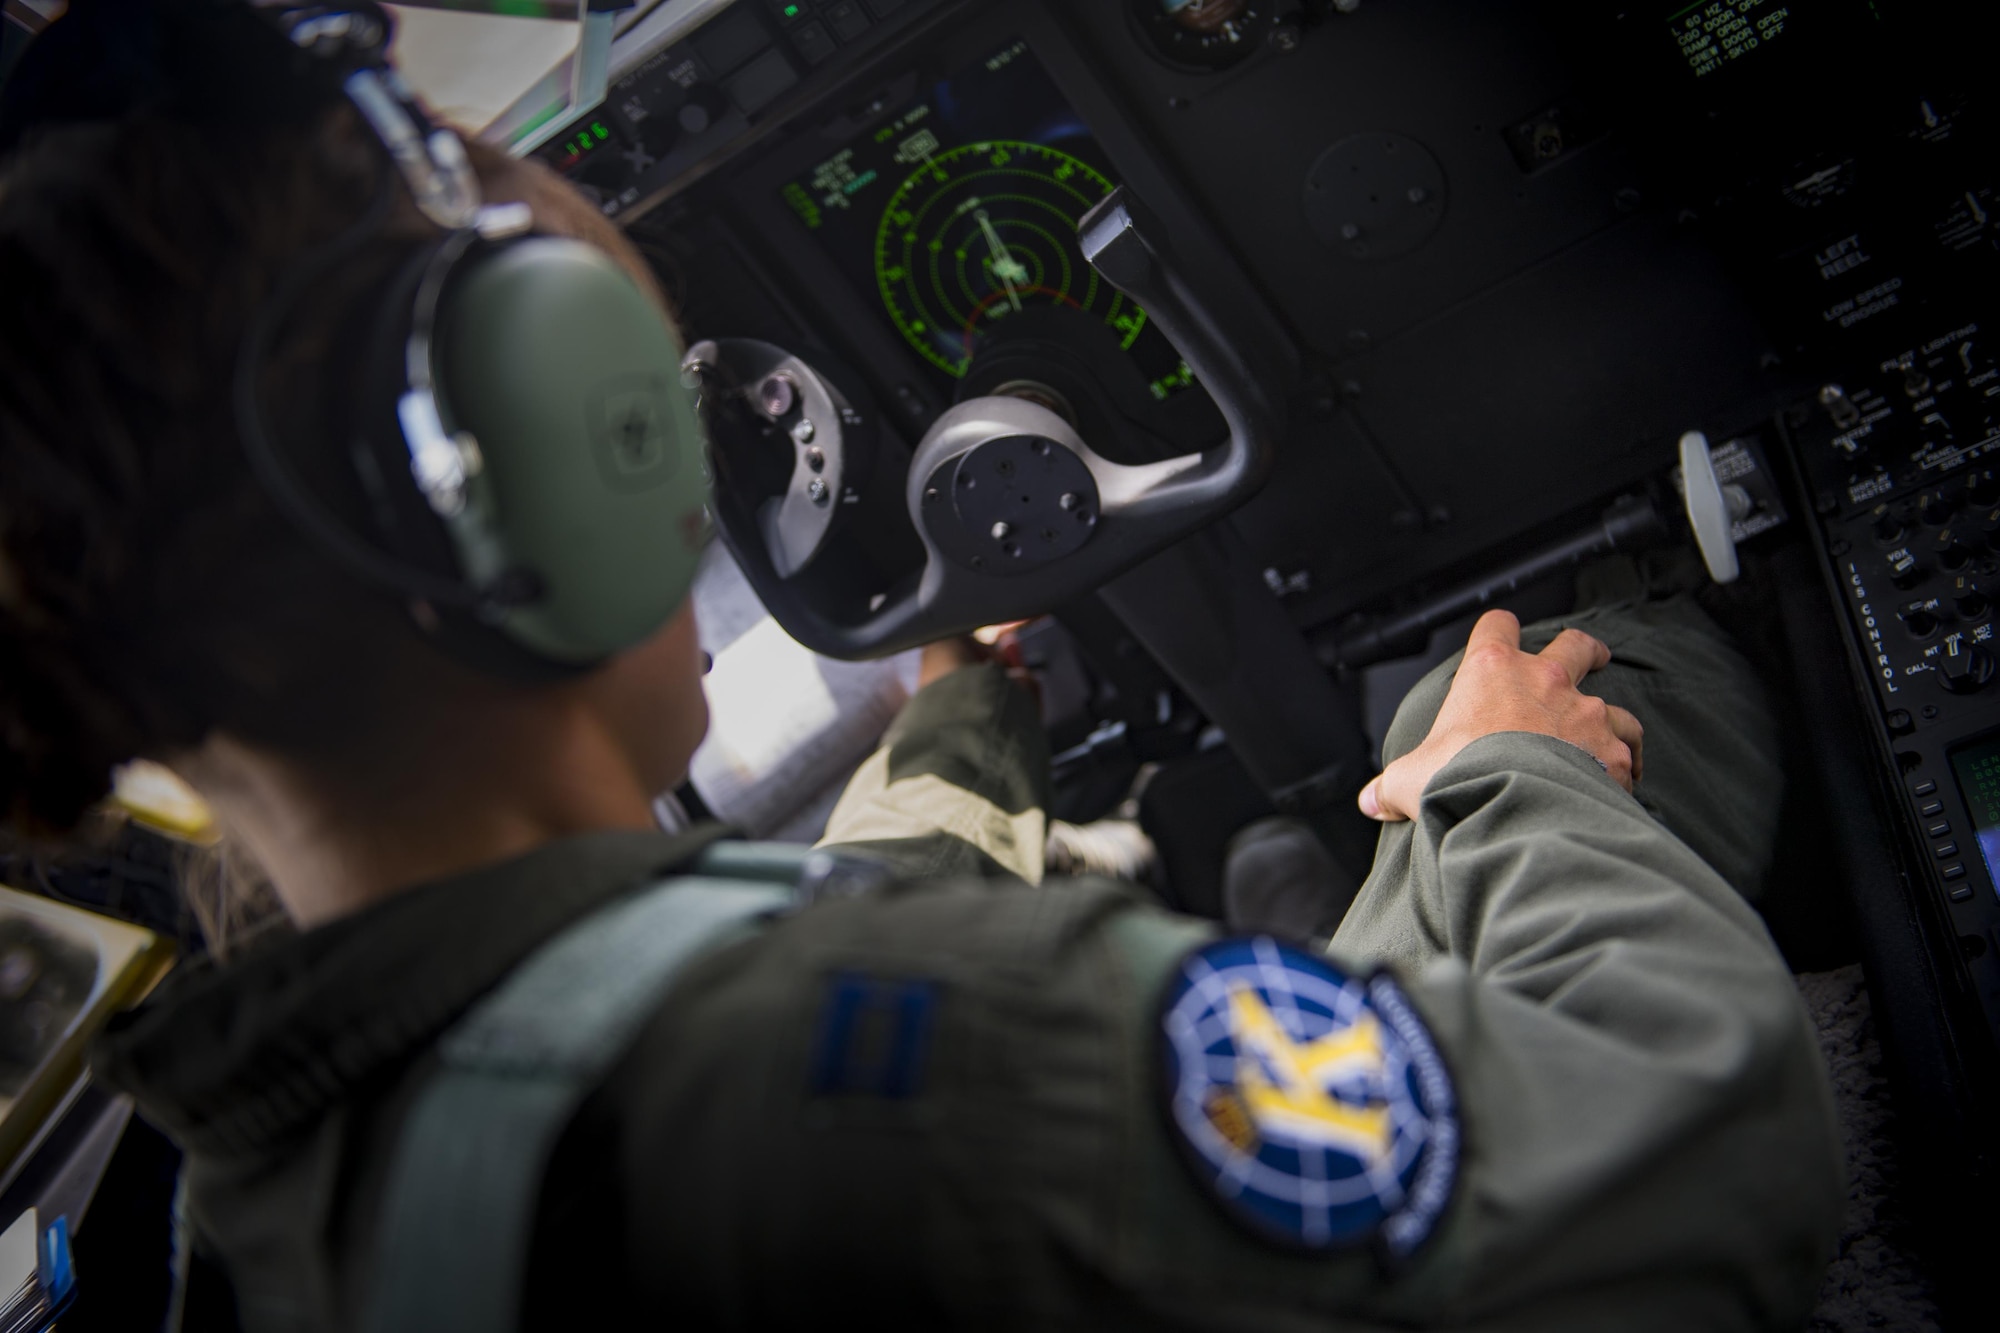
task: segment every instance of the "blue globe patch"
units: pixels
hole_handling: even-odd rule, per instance
[[[1166,990],[1161,1026],[1170,1120],[1200,1181],[1236,1220],[1268,1239],[1319,1252],[1375,1239],[1390,1259],[1406,1258],[1429,1237],[1449,1202],[1457,1176],[1460,1140],[1453,1085],[1426,1026],[1391,977],[1352,978],[1320,956],[1264,936],[1215,942],[1185,957]]]

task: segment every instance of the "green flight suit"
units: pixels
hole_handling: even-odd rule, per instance
[[[1777,777],[1748,669],[1684,606],[1597,613],[1586,622],[1620,657],[1586,684],[1633,708],[1649,726],[1643,806],[1580,751],[1548,737],[1506,733],[1474,742],[1434,778],[1418,821],[1385,829],[1378,864],[1332,949],[1353,968],[1388,961],[1431,1030],[1454,1079],[1464,1150],[1451,1203],[1429,1244],[1394,1271],[1365,1248],[1318,1254],[1279,1247],[1232,1220],[1173,1143],[1158,1066],[1160,992],[1182,958],[1220,928],[1162,912],[1129,886],[1075,879],[1033,886],[1047,760],[1033,707],[991,667],[957,672],[916,697],[839,809],[829,835],[892,861],[907,878],[877,893],[820,902],[692,965],[567,1130],[549,1170],[527,1291],[528,1326],[727,1326],[1677,1329],[1798,1328],[1831,1248],[1842,1192],[1830,1098],[1809,1023],[1781,959],[1744,897],[1768,861]],[[549,934],[622,891],[688,864],[717,831],[670,837],[618,833],[581,838],[404,894],[316,931],[179,978],[103,1047],[98,1068],[189,1149],[189,1211],[203,1246],[227,1274],[246,1330],[347,1328],[364,1299],[386,1164],[439,1032]],[[830,995],[852,985],[917,988],[935,999],[923,1048],[892,1091],[824,1076]],[[1390,739],[1391,757],[1423,736],[1451,664],[1413,691]]]

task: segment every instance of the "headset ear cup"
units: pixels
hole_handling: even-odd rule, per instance
[[[483,587],[513,570],[533,571],[541,595],[504,611],[495,629],[537,656],[564,664],[591,664],[644,640],[669,619],[686,598],[708,533],[706,446],[693,395],[680,381],[681,341],[658,305],[603,250],[566,238],[530,237],[474,251],[456,267],[439,309],[432,359],[439,410],[446,430],[476,438],[479,464],[462,514],[445,522],[465,574]]]
[[[366,503],[370,524],[384,548],[406,564],[461,583],[468,578],[449,530],[416,487],[412,473],[410,446],[403,433],[397,408],[409,388],[409,350],[417,293],[439,258],[445,241],[432,239],[414,248],[372,307],[364,329],[365,339],[347,435],[350,460]],[[416,627],[452,658],[481,673],[523,683],[538,683],[567,678],[589,664],[557,662],[528,650],[470,609],[414,599],[409,608]]]
[[[412,570],[470,590],[512,587],[529,593],[511,604],[467,597],[473,606],[413,604],[419,626],[446,651],[478,670],[523,682],[556,679],[591,667],[653,634],[685,600],[708,532],[706,444],[692,393],[680,383],[681,342],[663,312],[606,253],[579,241],[531,236],[492,244],[461,231],[415,249],[393,277],[369,320],[349,436],[352,467],[382,547]],[[443,448],[464,464],[464,482],[440,502],[420,488],[415,466],[425,450]]]

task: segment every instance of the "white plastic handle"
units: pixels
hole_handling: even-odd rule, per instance
[[[1712,579],[1719,584],[1733,583],[1740,575],[1740,565],[1735,549],[1731,508],[1714,468],[1707,439],[1701,431],[1689,431],[1680,438],[1679,445],[1685,504],[1698,547]]]

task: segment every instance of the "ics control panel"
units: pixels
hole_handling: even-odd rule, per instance
[[[2000,472],[2000,373],[1976,322],[1953,329],[1880,363],[1867,381],[1825,384],[1815,404],[1823,419],[1804,434],[1807,458],[1817,483],[1816,504],[1839,534],[1829,547],[1864,635],[1876,687],[1892,716],[1934,688],[1962,698],[1976,695],[1994,682],[1994,598],[2000,594]]]
[[[1828,381],[1796,414],[1795,443],[1822,522],[1826,555],[1894,763],[1894,776],[1922,862],[1920,874],[1961,941],[1988,1022],[2000,1028],[2000,825],[2000,643],[1995,642],[2000,595],[2000,343],[1980,321],[1969,320],[1927,336],[1838,382]]]

